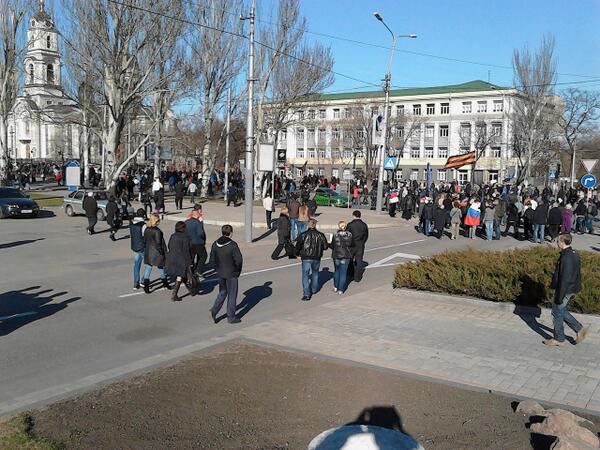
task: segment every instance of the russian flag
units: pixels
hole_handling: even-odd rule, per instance
[[[467,209],[467,213],[465,219],[465,225],[471,226],[475,226],[479,225],[480,221],[481,212],[477,209],[476,209],[471,206]]]

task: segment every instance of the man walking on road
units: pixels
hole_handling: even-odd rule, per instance
[[[216,324],[217,322],[217,316],[227,297],[227,314],[228,322],[232,324],[241,323],[240,319],[236,317],[236,301],[238,289],[238,279],[242,270],[243,258],[237,243],[230,238],[233,232],[231,225],[224,225],[222,228],[222,235],[218,240],[214,242],[211,249],[210,260],[218,276],[219,292],[213,306],[210,310],[211,317]]]
[[[97,215],[98,207],[97,202],[94,196],[93,192],[88,192],[82,203],[82,208],[84,209],[85,213],[88,223],[87,231],[89,235],[95,234],[94,228],[97,223]]]
[[[204,271],[207,254],[205,246],[206,240],[206,236],[203,221],[203,216],[202,205],[195,204],[190,219],[185,220],[186,228],[186,234],[191,238],[192,242],[193,269],[196,274],[201,275]]]
[[[551,288],[555,289],[554,306],[553,304],[552,312],[554,327],[554,338],[542,341],[544,344],[550,346],[559,346],[563,345],[565,339],[564,330],[565,321],[571,329],[576,332],[576,344],[581,343],[585,338],[589,329],[589,325],[585,327],[575,319],[567,309],[568,304],[581,289],[581,275],[580,271],[581,267],[580,256],[571,248],[572,238],[571,234],[563,234],[558,237],[557,245],[561,251],[559,259],[556,266],[551,285]]]
[[[132,223],[129,227],[131,244],[131,250],[135,253],[133,267],[134,289],[136,290],[140,289],[140,274],[141,268],[144,258],[145,243],[144,238],[144,232],[146,227],[145,222],[145,210],[140,208],[137,211]]]
[[[309,219],[309,229],[301,234],[298,238],[296,244],[296,252],[302,260],[302,278],[303,294],[302,301],[309,301],[314,293],[315,295],[319,289],[318,277],[320,265],[320,261],[323,255],[324,250],[328,248],[328,243],[324,234],[316,230],[317,219]]]
[[[350,267],[353,274],[353,278],[355,282],[360,282],[364,273],[363,260],[365,246],[369,236],[368,225],[361,220],[361,213],[358,209],[353,212],[353,220],[348,223],[346,229],[348,231],[352,234],[352,247],[353,263]],[[350,278],[350,273],[347,277]]]

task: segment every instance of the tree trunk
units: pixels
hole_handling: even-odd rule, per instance
[[[161,140],[161,126],[160,119],[157,114],[155,134],[154,143],[154,178],[159,178],[161,173],[160,168],[160,162],[161,152],[160,148]]]
[[[4,118],[0,118],[0,186],[6,186],[8,183],[8,163],[9,157],[8,130],[7,119],[3,117]]]
[[[90,149],[89,142],[90,142],[89,135],[90,131],[89,130],[87,119],[87,114],[84,109],[83,114],[83,121],[82,146],[82,151],[81,151],[83,163],[84,179],[84,187],[87,188],[90,186],[89,171]]]

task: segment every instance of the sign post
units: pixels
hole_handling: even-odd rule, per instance
[[[81,175],[80,165],[79,161],[75,160],[69,160],[65,166],[66,168],[66,178],[65,183],[68,187],[68,189],[72,191],[77,190],[77,188],[80,184],[80,173]]]

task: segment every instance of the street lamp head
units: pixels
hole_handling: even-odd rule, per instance
[[[407,36],[412,39],[418,38],[417,37],[417,35],[415,34],[411,34]]]
[[[374,12],[373,14],[376,19],[380,21],[383,21],[383,19],[379,12]]]

